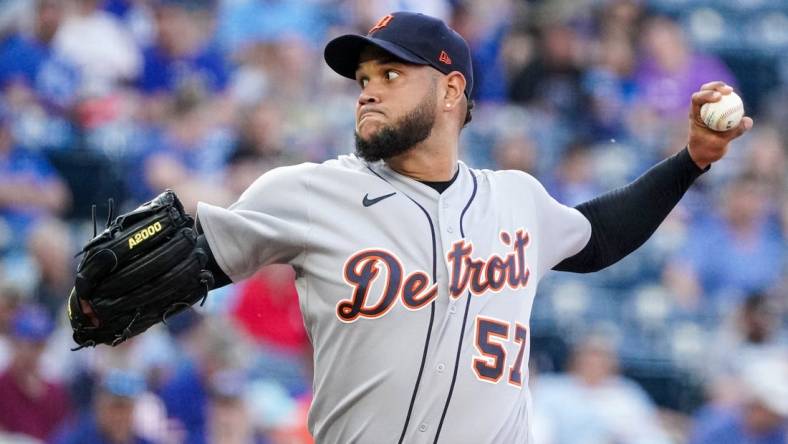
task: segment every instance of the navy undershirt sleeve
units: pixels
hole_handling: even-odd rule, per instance
[[[696,165],[685,148],[677,154],[657,164],[633,182],[575,207],[589,220],[592,230],[590,239],[584,248],[577,254],[564,260],[553,268],[554,270],[586,273],[600,270],[615,263],[641,246],[650,237],[679,201],[695,179],[708,169],[702,170]]]
[[[216,261],[215,257],[211,250],[201,226],[199,218],[197,216],[196,219],[195,228],[198,234],[197,243],[197,247],[204,250],[208,257],[208,261],[205,267],[213,274],[214,280],[214,285],[211,289],[216,289],[228,285],[232,283],[232,281],[220,267]]]

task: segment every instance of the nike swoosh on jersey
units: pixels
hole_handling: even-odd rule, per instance
[[[365,208],[373,205],[383,200],[396,194],[396,192],[392,192],[394,193],[387,194],[376,198],[370,199],[367,193],[365,195],[362,202]]]

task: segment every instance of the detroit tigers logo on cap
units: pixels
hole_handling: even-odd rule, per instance
[[[378,22],[368,31],[368,35],[373,33],[374,32],[384,28],[389,25],[389,23],[393,20],[394,16],[391,14],[389,14],[378,20]]]

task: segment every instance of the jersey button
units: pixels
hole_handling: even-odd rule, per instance
[[[441,363],[440,363],[436,366],[436,370],[440,373],[442,373],[445,369],[445,364]]]
[[[449,310],[450,314],[455,314],[456,312],[456,307],[453,303],[451,306],[450,304]]]
[[[422,423],[418,428],[420,432],[426,432],[427,428],[427,424]]]
[[[446,231],[449,233],[453,233],[453,227],[449,226],[450,227],[447,227]]]

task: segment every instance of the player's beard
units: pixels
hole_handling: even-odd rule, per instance
[[[365,140],[355,131],[355,138],[356,154],[361,158],[370,162],[386,159],[405,153],[429,137],[436,120],[436,110],[437,102],[435,84],[416,107],[390,125],[385,126]]]

